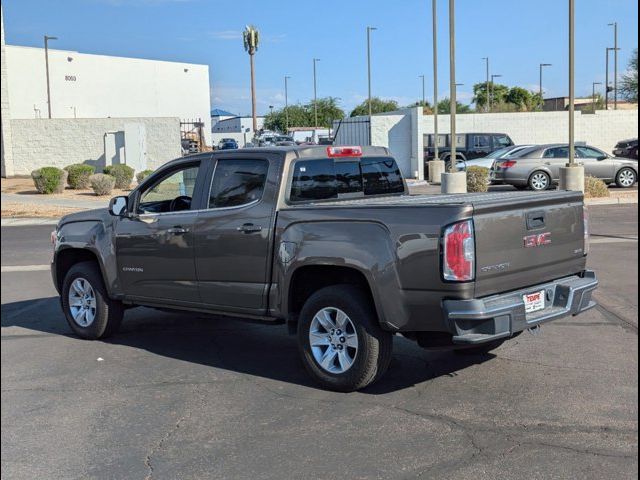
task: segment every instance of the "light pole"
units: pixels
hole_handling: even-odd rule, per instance
[[[425,75],[419,75],[419,78],[421,78],[422,84],[422,105],[423,107],[426,106],[426,102],[425,85]]]
[[[313,58],[313,76],[314,98],[314,115],[315,127],[317,130],[318,126],[317,101],[317,76],[316,65],[318,61],[320,61],[321,60],[317,58]]]
[[[455,54],[455,0],[449,0],[449,33],[450,67],[450,114],[451,152],[447,168],[448,173],[453,173],[456,160],[456,108],[457,104],[456,87]]]
[[[542,79],[543,73],[543,68],[546,67],[552,66],[552,64],[548,63],[543,63],[539,64],[539,93],[540,101],[542,102],[541,105],[544,105],[543,92],[543,83]]]
[[[285,101],[285,134],[288,134],[289,123],[288,108],[288,80],[292,77],[285,75],[284,78]]]
[[[495,78],[500,78],[504,75],[500,74],[492,74],[491,77],[490,87],[491,87],[490,91],[489,100],[489,110],[491,110],[492,105],[493,101],[494,81]]]
[[[378,29],[374,27],[368,26],[366,27],[367,37],[367,58],[368,80],[368,113],[370,118],[372,114],[372,110],[371,99],[372,98],[371,91],[371,32]]]
[[[596,85],[602,85],[602,83],[600,82],[592,82],[592,95],[593,113],[597,112],[596,111],[596,90],[595,92]]]
[[[48,113],[48,118],[51,119],[52,117],[51,96],[50,93],[50,83],[49,66],[48,43],[49,40],[57,40],[57,37],[44,35],[44,40],[45,56],[46,78],[47,95]]]
[[[433,82],[434,98],[433,97],[434,105],[434,158],[431,167],[436,166],[435,162],[439,162],[438,127],[438,66],[437,43],[437,0],[432,0],[432,35],[433,39],[432,43],[433,53],[433,74],[434,78]],[[437,174],[432,175],[433,168],[429,168],[429,176],[431,181],[439,183],[440,179],[439,177],[442,167],[439,167]]]
[[[613,46],[614,54],[614,85],[613,89],[614,93],[614,110],[617,110],[617,95],[618,91],[617,87],[618,73],[618,35],[617,22],[614,22],[607,25],[609,26],[613,26],[614,30],[614,48]]]
[[[486,100],[485,111],[489,112],[489,90],[490,80],[489,57],[484,57],[481,59],[485,60],[486,64],[486,80],[485,87]]]

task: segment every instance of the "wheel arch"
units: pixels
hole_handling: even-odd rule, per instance
[[[62,248],[56,252],[54,260],[54,285],[59,294],[62,292],[62,288],[65,277],[71,268],[75,265],[82,262],[93,262],[98,268],[102,277],[105,286],[108,292],[108,284],[104,269],[98,255],[94,252],[85,248],[77,248],[70,247]]]

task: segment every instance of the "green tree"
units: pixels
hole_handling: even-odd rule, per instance
[[[445,98],[438,102],[438,114],[450,114],[451,102],[449,98]],[[463,104],[459,102],[456,102],[456,113],[461,114],[472,113],[471,106]]]
[[[371,109],[373,114],[381,113],[398,110],[400,105],[394,100],[384,100],[377,97],[371,97]],[[368,115],[369,110],[368,105],[368,99],[363,102],[355,107],[350,114],[351,117],[357,116]]]
[[[489,96],[491,97],[491,105],[499,104],[505,101],[505,98],[509,92],[509,87],[505,85],[489,82],[488,86],[489,88],[489,95],[487,93],[487,82],[482,82],[474,85],[473,89],[474,95],[472,102],[475,103],[477,110],[480,111],[486,110]]]
[[[529,91],[521,87],[512,87],[508,92],[504,99],[506,103],[514,104],[518,111],[529,111],[531,107],[532,103],[532,93]]]
[[[264,125],[266,129],[277,131],[284,132],[286,128],[286,119],[288,114],[288,121],[289,127],[309,127],[314,125],[314,113],[313,102],[305,104],[299,104],[289,105],[286,110],[284,108],[273,111],[266,115]],[[318,125],[321,127],[330,127],[333,121],[344,118],[345,114],[343,110],[339,107],[338,99],[334,97],[326,97],[317,99],[318,119]]]
[[[623,97],[632,102],[638,102],[638,51],[636,47],[633,52],[629,63],[627,72],[621,77],[619,89]]]

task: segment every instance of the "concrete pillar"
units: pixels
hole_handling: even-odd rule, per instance
[[[559,177],[559,189],[562,190],[579,191],[584,192],[585,187],[584,176],[584,167],[580,165],[574,165],[570,166],[568,165],[560,168]]]
[[[428,162],[429,175],[428,182],[434,184],[441,184],[441,176],[445,171],[445,162],[441,160],[432,160]]]
[[[462,171],[450,173],[446,172],[441,174],[441,193],[446,194],[450,194],[467,193],[467,183],[466,172]]]
[[[6,62],[3,14],[1,7],[0,8],[1,40],[1,50],[0,54],[1,70],[1,87],[0,95],[1,109],[0,119],[1,127],[1,135],[0,139],[1,143],[1,177],[10,177],[14,175],[14,170],[10,110],[8,87],[7,78],[8,71]]]

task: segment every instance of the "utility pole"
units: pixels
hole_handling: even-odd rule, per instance
[[[48,114],[48,118],[51,119],[52,117],[52,108],[51,103],[50,84],[49,64],[48,43],[49,40],[57,40],[57,37],[44,35],[44,40],[45,56],[46,78],[47,96]]]
[[[490,74],[489,61],[489,57],[484,57],[481,59],[485,60],[486,64],[486,77],[485,90],[486,98],[485,111],[489,113],[489,96]]]
[[[607,25],[609,26],[613,26],[614,30],[614,48],[613,46],[614,54],[614,85],[613,89],[614,95],[614,110],[617,110],[618,103],[617,99],[618,95],[618,90],[617,86],[618,78],[618,31],[617,26],[618,26],[617,22],[614,22]]]
[[[422,105],[423,107],[426,106],[426,102],[425,85],[425,75],[419,75],[419,79],[420,77],[422,81]]]
[[[289,123],[288,108],[288,80],[292,77],[285,75],[284,78],[285,103],[285,134],[288,134]]]
[[[317,101],[317,80],[316,63],[321,60],[317,58],[313,58],[313,76],[314,98],[314,117],[315,125],[314,125],[316,129],[318,128],[318,124]]]
[[[593,113],[597,112],[596,111],[596,93],[595,91],[596,85],[602,85],[602,83],[600,82],[592,82],[592,97]]]
[[[553,66],[549,63],[542,63],[540,64],[539,65],[539,95],[542,107],[544,106],[543,89],[543,83],[542,79],[543,73],[543,67]]]
[[[575,111],[575,81],[574,77],[575,69],[575,0],[569,0],[569,165],[575,165]]]
[[[372,106],[371,99],[372,101],[371,86],[371,31],[376,30],[376,27],[366,26],[367,38],[367,58],[368,80],[368,104],[369,126],[369,145],[371,145],[372,141],[371,121],[372,113]]]

